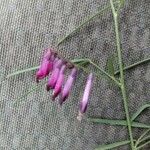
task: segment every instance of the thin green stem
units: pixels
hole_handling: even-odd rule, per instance
[[[131,123],[129,112],[127,97],[125,85],[124,73],[123,68],[123,64],[121,51],[120,42],[119,32],[118,21],[118,14],[120,13],[116,13],[115,8],[113,2],[113,0],[110,0],[111,7],[113,15],[115,27],[116,41],[117,47],[118,59],[120,74],[121,90],[123,98],[124,106],[126,117],[127,122],[128,126],[128,130],[130,139],[131,149],[134,150],[134,144],[132,132]]]
[[[136,148],[138,149],[135,150],[139,150],[149,144],[150,144],[150,140],[140,146]]]
[[[142,143],[142,142],[147,140],[150,139],[150,135],[148,136],[147,136],[139,141],[139,144]]]
[[[102,69],[96,64],[90,60],[90,63],[94,66],[101,72],[113,81],[119,86],[120,86],[120,82],[117,80],[116,79],[116,78],[112,76]]]
[[[87,69],[79,64],[80,65],[76,64],[75,65],[76,67],[81,69],[85,72],[89,74],[90,73],[92,72],[88,69]],[[93,74],[98,77],[101,78],[101,75],[98,73],[94,72]]]
[[[143,60],[142,60],[130,65],[126,67],[125,66],[123,70],[125,70],[123,71],[131,69],[138,66],[142,64],[144,64],[150,61],[150,58],[148,58]],[[119,71],[116,71],[115,74],[116,75],[120,73]]]
[[[149,132],[150,132],[150,129],[149,129],[145,131],[138,139],[135,144],[135,147],[139,144],[142,138]]]
[[[99,11],[95,14],[91,16],[90,16],[82,23],[72,31],[63,38],[57,43],[57,47],[58,46],[67,39],[74,33],[76,32],[83,26],[93,19],[101,14],[103,14],[103,12],[104,12],[110,8],[110,5],[107,6],[103,9]]]

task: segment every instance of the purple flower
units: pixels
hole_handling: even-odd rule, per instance
[[[49,90],[54,88],[58,78],[61,66],[62,66],[63,62],[60,58],[56,63],[55,61],[54,67],[52,73],[52,74],[49,78],[47,86],[47,91],[49,91]]]
[[[70,75],[69,75],[67,80],[62,91],[61,92],[60,100],[59,101],[60,105],[62,105],[62,104],[68,97],[72,87],[76,78],[77,74],[77,69],[75,68],[73,68]]]
[[[59,75],[59,76],[55,85],[54,91],[53,94],[52,99],[55,100],[55,99],[59,94],[61,91],[62,85],[64,81],[64,73],[66,66],[67,65],[63,65],[60,70]]]
[[[84,92],[83,97],[80,103],[79,114],[77,118],[80,122],[81,121],[83,113],[85,113],[87,109],[88,102],[90,93],[91,91],[93,78],[93,74],[91,73],[90,73],[87,80]]]
[[[53,67],[55,67],[56,63],[59,59],[57,56],[54,60],[54,64]]]
[[[37,82],[41,79],[45,78],[49,73],[52,69],[53,68],[53,64],[54,58],[55,57],[53,51],[52,53],[51,49],[47,49],[47,50],[44,55],[42,59],[42,61],[40,67],[36,73],[36,78]]]

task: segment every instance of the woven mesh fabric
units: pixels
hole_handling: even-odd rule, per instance
[[[51,101],[51,96],[52,92],[47,93],[43,82],[39,84],[39,88],[25,97],[17,107],[13,107],[13,102],[30,90],[36,85],[35,80],[34,71],[10,78],[2,82],[4,76],[14,71],[38,65],[43,50],[48,47],[55,46],[59,40],[71,31],[90,15],[94,14],[99,10],[105,7],[109,2],[109,0],[0,0],[0,69],[1,73],[0,96],[0,150],[92,150],[100,144],[109,143],[124,140],[128,138],[128,131],[122,127],[103,125],[98,125],[88,122],[87,119],[90,116],[95,116],[103,118],[118,119],[125,119],[121,94],[116,86],[112,86],[104,79],[95,78],[92,92],[88,109],[83,121],[79,123],[76,118],[78,114],[78,103],[81,97],[86,78],[86,74],[82,72],[79,73],[77,81],[70,96],[65,104],[60,110],[58,104]],[[58,51],[63,56],[68,59],[88,57],[104,68],[107,60],[109,56],[116,52],[114,28],[111,11],[107,11],[103,15],[96,18],[85,26],[66,41],[59,46]],[[150,8],[150,0],[127,0],[124,7],[121,11],[120,19],[121,41],[123,52],[123,59],[126,66],[143,59],[150,57]],[[150,95],[150,64],[147,63],[129,71],[126,74],[126,82],[129,101],[130,115],[134,112],[143,104],[149,103]],[[149,110],[147,110],[136,120],[144,122],[150,123]],[[133,129],[134,133],[134,138],[138,138],[143,130]],[[129,150],[129,146],[124,146],[120,148],[116,148],[116,150]],[[150,149],[150,145],[143,149]]]

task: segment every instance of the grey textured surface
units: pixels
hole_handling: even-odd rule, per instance
[[[11,78],[1,83],[0,88],[0,150],[88,150],[92,150],[100,144],[108,143],[127,138],[127,131],[120,127],[101,125],[97,125],[87,122],[87,116],[96,116],[104,118],[116,118],[121,119],[125,118],[121,96],[116,87],[111,87],[105,79],[95,79],[94,85],[87,113],[81,124],[77,121],[76,117],[78,113],[78,102],[81,96],[84,84],[85,74],[81,74],[69,98],[63,108],[59,109],[57,103],[53,103],[50,98],[51,93],[47,93],[43,85],[37,90],[25,97],[17,108],[12,107],[13,102],[28,91],[35,85],[34,72],[30,72],[17,76]],[[63,37],[83,21],[88,16],[97,12],[99,8],[103,8],[110,1],[104,0],[0,0],[0,66],[1,72],[5,75],[10,73],[16,70],[38,65],[43,49],[50,46],[55,46],[59,39]],[[101,16],[95,19],[83,28],[71,38],[61,45],[58,51],[67,59],[87,57],[97,62],[100,66],[105,67],[106,59],[115,51],[115,47],[113,21],[110,10]],[[150,0],[132,0],[126,2],[125,8],[121,12],[121,38],[123,50],[123,56],[126,66],[140,60],[150,57]],[[140,105],[149,103],[150,95],[150,64],[146,64],[129,71],[126,75],[130,108],[130,113],[135,112]],[[150,123],[149,109],[137,120]],[[134,137],[136,138],[141,134],[142,130],[134,130]],[[125,146],[119,150],[130,150]]]

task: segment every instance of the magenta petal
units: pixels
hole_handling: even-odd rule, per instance
[[[53,96],[53,100],[56,98],[61,91],[62,85],[64,81],[64,72],[66,67],[64,64],[61,68],[61,70],[60,70],[58,79],[55,85]]]
[[[50,77],[48,81],[47,88],[47,90],[53,89],[55,86],[56,82],[58,78],[60,69],[58,68],[54,68],[53,72],[52,70],[52,75]]]
[[[62,66],[63,62],[61,59],[56,62],[54,67],[53,68],[52,74],[49,78],[47,86],[47,90],[54,89],[56,83],[59,76],[60,68]]]
[[[43,59],[45,59],[49,60],[52,54],[52,52],[53,50],[49,48],[47,49],[46,49],[44,54]]]
[[[80,103],[80,108],[79,109],[80,113],[85,113],[86,111],[89,98],[90,93],[91,91],[93,78],[93,74],[91,73],[88,77],[85,88],[82,100]]]
[[[60,99],[59,102],[61,106],[62,104],[68,97],[74,82],[76,78],[77,73],[77,69],[75,68],[73,68],[70,75],[69,75],[67,80],[61,93]]]
[[[54,57],[50,50],[48,49],[45,53],[42,60],[40,67],[36,74],[36,78],[38,82],[39,79],[42,79],[48,75],[49,73],[53,68],[53,63]]]
[[[48,60],[44,60],[41,66],[41,69],[44,75],[47,76],[49,73],[51,69],[52,71],[52,66],[53,64],[49,61]]]
[[[59,59],[57,61],[57,57],[54,61],[54,68],[58,67],[59,69],[63,64],[63,60]]]
[[[81,102],[80,101],[79,109],[81,113],[85,113],[87,109],[87,103]]]

